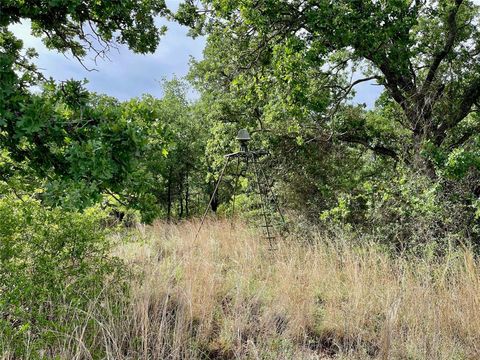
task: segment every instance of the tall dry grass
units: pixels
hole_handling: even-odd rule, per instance
[[[228,222],[207,223],[196,240],[194,235],[199,223],[189,222],[177,225],[162,223],[139,230],[138,241],[124,244],[116,252],[142,274],[132,284],[131,297],[113,298],[111,303],[93,304],[91,314],[95,326],[78,327],[78,333],[67,335],[60,357],[80,359],[102,357],[113,359],[314,359],[334,358],[345,359],[480,359],[480,267],[470,250],[451,251],[444,259],[394,258],[373,245],[354,246],[340,239],[319,238],[313,243],[306,244],[302,239],[280,241],[275,252],[253,231],[242,225],[233,229]],[[86,337],[93,339],[87,347]]]

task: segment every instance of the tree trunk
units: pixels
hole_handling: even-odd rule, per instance
[[[178,194],[179,204],[179,219],[181,219],[182,218],[184,213],[183,200],[183,182],[180,182],[179,195]]]
[[[214,192],[215,186],[216,185],[214,182],[212,187],[211,185],[212,192],[211,190],[210,197],[214,196],[213,197],[212,199],[211,206],[211,210],[215,213],[216,213],[219,205],[218,192],[218,191],[213,195],[213,190]]]
[[[428,177],[432,180],[436,180],[437,176],[434,164],[430,159],[425,156],[424,151],[424,145],[427,140],[429,140],[429,135],[424,133],[428,131],[428,129],[422,129],[422,132],[415,132],[413,138],[413,151],[411,163],[410,165],[412,166],[414,170],[418,171]]]
[[[189,190],[189,177],[188,170],[186,174],[185,192],[185,206],[186,216],[188,219],[189,215],[189,195],[190,197]]]
[[[170,166],[169,173],[167,189],[167,221],[170,222],[171,218],[172,197],[172,180],[171,182],[172,174],[172,169]]]

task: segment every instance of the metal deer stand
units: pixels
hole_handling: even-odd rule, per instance
[[[246,166],[245,174],[248,174],[248,170],[252,165],[254,181],[256,189],[255,193],[259,196],[261,208],[260,208],[263,220],[262,226],[265,238],[268,239],[271,248],[273,248],[275,237],[280,233],[279,228],[286,229],[286,225],[284,217],[278,202],[277,197],[269,185],[268,179],[264,171],[257,160],[270,154],[264,150],[259,150],[253,151],[248,149],[248,144],[251,139],[247,129],[241,129],[236,138],[240,146],[240,151],[225,155],[226,161],[221,171],[210,200],[204,213],[198,230],[195,238],[197,238],[204,223],[229,163],[236,159],[237,164],[236,168],[232,208],[232,219],[235,213],[235,197],[238,185],[238,181],[241,175],[239,172],[242,161]],[[274,223],[274,217],[277,213],[280,219],[280,224]]]

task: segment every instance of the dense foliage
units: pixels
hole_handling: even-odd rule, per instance
[[[163,1],[125,2],[96,1],[88,2],[66,1],[41,2],[35,1],[1,1],[0,8],[0,331],[2,353],[8,349],[15,358],[49,357],[49,348],[53,343],[80,326],[87,331],[92,321],[87,308],[92,300],[109,296],[111,282],[117,291],[124,273],[118,262],[111,257],[111,240],[105,230],[119,219],[128,224],[140,220],[137,214],[147,222],[161,216],[188,216],[197,210],[189,201],[196,187],[203,188],[203,170],[201,166],[202,134],[186,96],[185,85],[175,80],[164,85],[165,97],[160,100],[147,96],[122,103],[115,99],[86,91],[85,81],[69,80],[59,83],[46,79],[34,65],[35,49],[23,49],[23,44],[9,29],[9,25],[21,21],[30,21],[33,34],[42,37],[48,48],[70,53],[80,61],[90,52],[102,57],[116,43],[125,43],[133,50],[141,53],[154,51],[164,30],[155,28],[154,16],[168,14]]]
[[[281,181],[287,205],[314,222],[330,219],[379,235],[386,243],[397,244],[425,237],[425,231],[439,240],[453,234],[478,240],[478,198],[480,194],[479,171],[478,105],[480,100],[478,6],[470,1],[268,1],[214,1],[203,1],[201,5],[186,2],[176,15],[178,20],[191,26],[193,34],[208,34],[204,59],[194,64],[191,74],[194,83],[211,109],[215,132],[245,126],[256,133],[278,161],[271,171]],[[352,103],[356,86],[362,83],[376,84],[384,90],[373,109]]]
[[[14,350],[18,358],[36,358],[40,351],[45,351],[58,334],[71,331],[82,321],[88,321],[88,315],[81,313],[94,298],[107,296],[106,281],[110,278],[119,284],[124,272],[116,261],[108,256],[110,248],[103,223],[106,218],[106,213],[93,208],[83,213],[69,212],[59,209],[50,210],[43,207],[37,200],[22,200],[6,197],[0,200],[0,216],[2,220],[0,228],[0,331],[1,337],[0,348],[7,347]],[[31,343],[28,355],[22,346],[27,340]],[[77,313],[77,321],[69,320],[69,314]]]

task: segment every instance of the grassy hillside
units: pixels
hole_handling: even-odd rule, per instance
[[[393,258],[371,244],[354,245],[339,238],[329,239],[320,236],[307,246],[301,239],[283,239],[273,252],[255,232],[245,227],[232,228],[229,223],[220,221],[206,224],[197,240],[194,235],[199,223],[188,222],[178,225],[158,224],[136,230],[133,239],[121,243],[115,253],[127,261],[139,275],[131,284],[131,295],[115,292],[109,301],[98,303],[92,298],[89,319],[73,333],[63,334],[64,342],[47,355],[68,359],[108,358],[113,359],[321,359],[328,358],[351,359],[475,359],[480,357],[480,266],[468,249],[450,253],[440,260]]]

